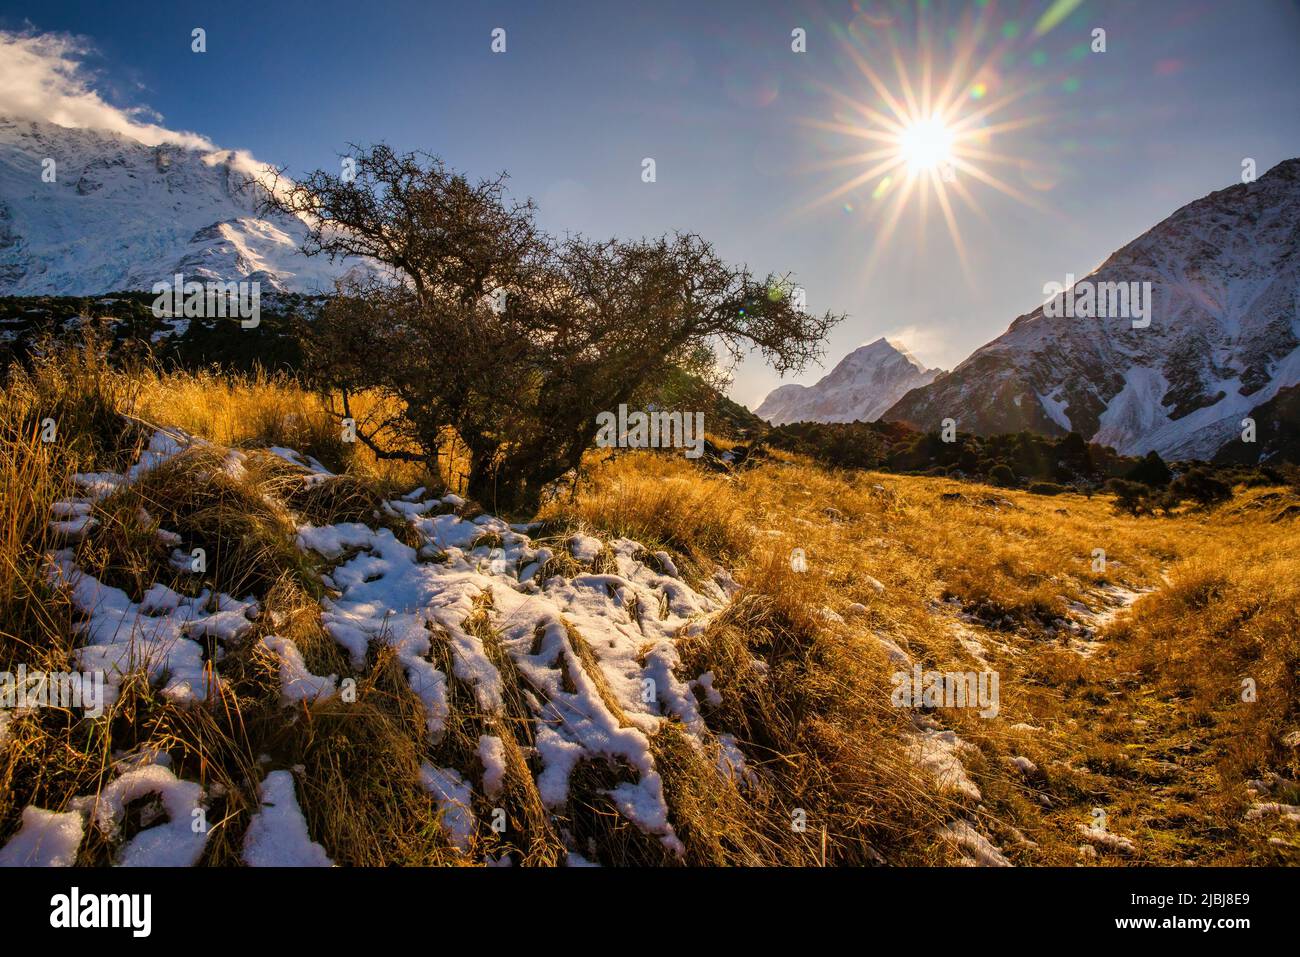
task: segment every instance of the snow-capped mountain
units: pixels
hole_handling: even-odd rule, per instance
[[[1242,418],[1300,377],[1300,158],[1279,164],[1253,183],[1232,186],[1190,203],[1112,255],[1086,279],[1096,289],[1103,283],[1151,283],[1150,325],[1138,329],[1131,318],[1090,319],[1046,316],[1042,307],[1016,319],[1004,334],[979,349],[949,373],[903,397],[881,417],[932,431],[951,416],[962,431],[990,434],[1026,429],[1059,436],[1069,430],[1128,455],[1154,450],[1167,458],[1210,458],[1226,441],[1240,434]]]
[[[298,251],[307,227],[294,217],[257,215],[255,193],[239,187],[260,169],[247,155],[228,150],[206,150],[165,143],[153,147],[111,131],[65,127],[45,122],[0,118],[0,295],[88,295],[117,290],[146,290],[180,272],[189,280],[258,280],[267,291],[327,292],[352,264],[330,263],[327,257],[307,258]],[[52,168],[52,183],[41,175]]]
[[[849,353],[825,376],[812,386],[793,384],[781,386],[771,392],[755,413],[775,425],[802,421],[835,422],[874,421],[908,391],[931,382],[942,370],[926,369],[901,346],[881,338]]]

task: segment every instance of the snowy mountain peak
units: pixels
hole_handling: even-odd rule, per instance
[[[290,217],[257,215],[257,196],[241,185],[260,170],[255,161],[238,151],[202,149],[168,143],[151,146],[111,131],[62,127],[53,123],[0,118],[0,295],[87,295],[120,290],[147,290],[179,273],[199,281],[259,280],[269,291],[326,292],[352,265],[303,256],[298,250],[307,230],[303,222]]]
[[[940,370],[926,370],[905,348],[882,337],[858,348],[844,357],[830,372],[811,387],[794,384],[782,386],[770,393],[755,412],[775,425],[800,421],[838,422],[873,421],[907,392],[932,381]]]
[[[1240,433],[1243,416],[1300,379],[1300,158],[1280,163],[1256,181],[1216,191],[1185,206],[1110,256],[1099,268],[1076,283],[1094,290],[1150,285],[1149,316],[1138,323],[1123,315],[1106,318],[1049,315],[1043,306],[1015,320],[1004,334],[977,350],[950,373],[902,399],[882,417],[931,430],[945,417],[956,418],[959,428],[983,434],[1028,430],[1058,435],[1070,431],[1129,455],[1155,450],[1168,459],[1209,458]]]
[[[890,340],[883,337],[870,345],[875,346],[882,343],[900,354],[907,360],[918,368],[924,370],[924,367],[907,348],[901,341]]]
[[[915,358],[901,341],[890,340],[884,337],[879,338],[856,349],[845,357],[841,364],[851,360],[855,363],[864,363],[871,364],[883,361],[891,362],[896,361],[896,357],[900,357],[920,371],[925,371],[925,367]]]

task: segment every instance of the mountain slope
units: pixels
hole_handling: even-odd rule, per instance
[[[1224,444],[1214,458],[1215,464],[1300,463],[1300,386],[1291,386],[1280,391],[1272,398],[1250,411],[1249,416],[1256,424],[1255,442],[1240,441],[1240,434]]]
[[[89,295],[118,290],[147,290],[178,273],[195,280],[258,280],[267,291],[325,292],[347,268],[324,257],[307,258],[298,251],[307,228],[300,220],[280,216],[257,216],[255,195],[239,186],[259,169],[253,159],[231,150],[206,151],[169,144],[150,146],[112,132],[70,128],[48,123],[0,118],[0,295]],[[46,183],[41,175],[47,159],[54,160],[55,181]]]
[[[770,393],[756,411],[757,415],[776,425],[802,421],[833,422],[874,421],[909,390],[928,384],[941,370],[927,370],[902,348],[881,338],[848,354],[825,376],[811,387],[794,384],[779,387]]]
[[[950,416],[960,429],[985,434],[1029,429],[1056,436],[1070,430],[1129,455],[1155,450],[1167,458],[1209,458],[1239,430],[1241,417],[1300,379],[1300,320],[1296,309],[1300,286],[1300,158],[1280,163],[1255,183],[1232,186],[1189,204],[1114,254],[1086,279],[1092,282],[1151,282],[1152,308],[1149,327],[1134,328],[1129,318],[1095,319],[1044,316],[1043,306],[1016,319],[1004,334],[975,352],[952,372],[902,397],[883,417],[930,430]]]

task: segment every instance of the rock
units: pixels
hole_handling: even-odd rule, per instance
[[[892,664],[901,668],[911,668],[912,661],[908,653],[892,640],[876,633],[875,638],[886,653]]]
[[[1096,824],[1078,824],[1079,833],[1091,844],[1115,852],[1130,854],[1136,850],[1132,841],[1122,836],[1115,834]]]

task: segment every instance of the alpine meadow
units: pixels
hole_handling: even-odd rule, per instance
[[[989,914],[1073,927],[1248,928],[1264,902],[1243,882],[1300,861],[1300,9],[1295,4],[1096,0],[495,4],[489,9],[395,2],[371,18],[341,4],[84,8],[0,1],[0,866],[74,867],[34,922],[160,937],[185,896],[230,896],[253,867],[448,868],[435,886],[492,898],[462,867],[874,869],[858,893],[921,918],[926,896],[985,895]],[[215,869],[200,885],[168,873],[115,912],[85,868]],[[342,892],[373,903],[421,887],[388,870]],[[973,868],[1040,868],[1041,881],[978,886]],[[295,879],[283,892],[318,901],[339,886]],[[934,877],[896,885],[896,868],[923,868]]]

